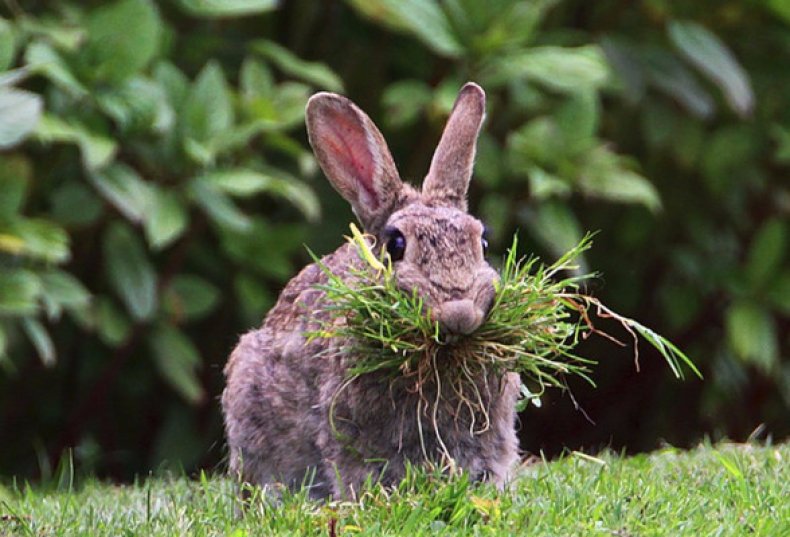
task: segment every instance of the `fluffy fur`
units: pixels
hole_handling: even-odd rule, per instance
[[[347,368],[355,361],[350,342],[337,339],[306,340],[303,333],[317,328],[319,320],[326,319],[326,296],[315,287],[327,281],[319,267],[311,263],[289,282],[260,328],[243,335],[225,367],[227,382],[222,401],[232,471],[248,482],[264,485],[280,482],[294,488],[309,483],[313,497],[352,495],[369,476],[392,484],[403,478],[405,463],[442,462],[447,456],[476,479],[489,479],[502,486],[518,456],[514,422],[519,379],[512,373],[473,378],[487,410],[487,426],[479,431],[480,417],[464,409],[456,394],[446,388],[458,374],[450,346],[437,362],[434,374],[416,392],[413,379],[386,377],[375,372],[348,382]],[[399,286],[407,290],[417,289],[446,333],[469,334],[482,323],[493,301],[496,274],[484,259],[481,223],[466,212],[466,194],[471,177],[477,137],[484,118],[485,96],[480,87],[470,82],[460,92],[420,192],[402,182],[382,135],[369,118],[346,97],[322,92],[311,98],[306,109],[309,139],[321,166],[334,188],[349,201],[365,229],[383,246],[396,228],[407,242],[403,257],[393,265]],[[356,252],[347,243],[321,260],[334,274],[349,274],[349,269],[359,262]]]

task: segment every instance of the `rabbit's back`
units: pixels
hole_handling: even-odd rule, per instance
[[[260,327],[243,335],[225,367],[227,383],[222,398],[222,403],[229,446],[231,470],[246,481],[258,483],[277,482],[299,485],[310,471],[320,466],[321,456],[316,441],[325,425],[326,417],[321,411],[319,401],[322,381],[328,376],[337,376],[338,354],[331,349],[333,341],[320,339],[308,343],[304,333],[315,328],[327,313],[322,306],[327,297],[318,287],[327,281],[326,275],[316,263],[306,267],[288,283]],[[322,263],[335,274],[343,274],[356,257],[348,244],[321,259]],[[316,494],[325,495],[324,491],[316,490]]]

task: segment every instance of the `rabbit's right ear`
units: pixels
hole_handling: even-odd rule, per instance
[[[391,155],[382,135],[370,118],[348,99],[337,94],[323,92],[313,95],[308,101],[306,111],[306,123],[309,140],[320,165],[330,182],[343,197],[350,202],[356,215],[367,230],[375,233],[384,223],[399,199],[403,186]]]

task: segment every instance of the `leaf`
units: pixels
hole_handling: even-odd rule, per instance
[[[172,316],[177,323],[201,319],[213,311],[219,302],[220,292],[215,286],[206,280],[194,275],[183,274],[175,276],[164,293],[164,306],[168,314]]]
[[[266,12],[277,8],[279,4],[279,0],[179,0],[179,4],[185,12],[198,17],[215,18],[238,17]]]
[[[239,80],[240,92],[243,97],[248,100],[264,97],[270,97],[273,95],[275,84],[273,76],[269,68],[260,61],[252,57],[246,57],[243,62],[240,71]]]
[[[90,303],[90,294],[78,279],[69,273],[61,270],[49,270],[39,275],[42,286],[42,297],[48,316],[52,319],[58,318],[63,307],[73,310],[79,310],[85,308]]]
[[[9,217],[15,215],[21,210],[27,196],[32,176],[32,170],[30,160],[26,157],[22,155],[0,155],[0,216]]]
[[[37,276],[30,271],[18,269],[0,269],[0,314],[15,315],[30,315],[35,313],[38,307],[38,298],[42,290],[41,282]]]
[[[51,367],[55,365],[57,357],[54,344],[46,329],[38,320],[29,317],[25,317],[22,322],[22,326],[28,338],[35,348],[43,364],[47,367]]]
[[[236,168],[227,170],[218,170],[201,176],[198,180],[204,182],[211,188],[233,196],[248,197],[263,192],[269,193],[283,197],[300,210],[309,221],[316,221],[320,214],[320,205],[314,192],[305,184],[294,177],[279,170],[272,170],[271,174],[243,168]],[[276,173],[283,177],[275,177]]]
[[[729,344],[736,356],[745,362],[753,365],[767,374],[772,373],[778,364],[778,345],[776,327],[773,319],[768,311],[754,303],[742,300],[731,305],[725,313],[725,327]]]
[[[536,210],[523,213],[522,218],[528,226],[531,232],[541,244],[545,248],[554,256],[558,258],[579,244],[583,236],[578,220],[566,204],[556,201],[548,201],[539,205]],[[580,273],[586,273],[584,259],[579,257]]]
[[[337,92],[344,92],[342,80],[328,67],[321,63],[302,60],[287,49],[274,42],[266,40],[257,40],[252,45],[252,49],[266,57],[287,75],[300,79],[314,85],[319,88]]]
[[[188,402],[192,404],[199,403],[205,395],[198,378],[196,372],[201,363],[201,356],[189,338],[173,326],[160,323],[151,334],[148,339],[157,368],[165,380]]]
[[[234,121],[230,92],[219,64],[215,61],[211,61],[202,69],[187,95],[182,118],[185,138],[205,145],[215,138],[224,134],[232,125]]]
[[[596,143],[595,134],[598,129],[600,114],[597,94],[592,91],[572,93],[565,102],[557,108],[554,114],[557,126],[561,130],[566,152],[570,154],[577,154],[589,149]]]
[[[128,227],[118,222],[114,222],[104,234],[104,257],[106,273],[111,286],[124,303],[132,317],[138,321],[145,321],[151,319],[156,311],[157,303],[156,274],[152,265],[146,256],[142,243]]]
[[[669,35],[670,39],[684,57],[704,75],[718,86],[723,92],[731,108],[742,117],[750,115],[754,105],[754,95],[748,75],[735,58],[729,49],[711,32],[701,25],[690,21],[672,21],[669,25]]]
[[[566,181],[536,166],[531,166],[528,173],[530,189],[530,195],[536,199],[541,201],[554,197],[567,197],[571,192],[571,185]]]
[[[153,77],[166,94],[172,109],[176,111],[181,109],[190,89],[189,81],[185,74],[174,65],[166,61],[159,61],[153,69]]]
[[[777,218],[773,218],[766,221],[761,227],[752,241],[746,262],[745,271],[745,277],[751,289],[761,289],[780,271],[787,247],[787,231],[785,223]]]
[[[119,87],[114,87],[106,91],[97,94],[97,100],[102,110],[115,121],[122,130],[136,132],[149,132],[159,135],[169,132],[175,123],[175,114],[163,87],[156,81],[140,76],[134,76]]]
[[[156,250],[161,250],[170,245],[182,235],[188,227],[189,217],[187,210],[183,202],[175,192],[169,191],[157,191],[150,201],[150,210],[145,216],[143,221],[145,233],[149,244]]]
[[[110,298],[106,297],[99,297],[95,302],[96,306],[95,310],[96,326],[97,331],[100,338],[104,343],[112,347],[117,347],[123,344],[128,338],[131,331],[131,326],[129,320]]]
[[[110,138],[90,130],[76,121],[67,121],[55,116],[44,113],[35,130],[36,137],[42,142],[47,143],[54,141],[76,143],[81,151],[83,164],[87,170],[92,171],[100,169],[107,165],[114,157],[117,150],[117,143]]]
[[[790,270],[786,270],[773,278],[768,291],[768,299],[774,308],[786,316],[790,316]]]
[[[651,50],[645,59],[648,76],[652,85],[681,104],[687,111],[695,116],[703,119],[711,117],[714,113],[715,107],[713,100],[709,94],[700,84],[697,78],[678,60],[673,56],[662,50]]]
[[[30,219],[21,217],[11,221],[7,225],[8,232],[22,241],[22,246],[19,253],[32,258],[46,261],[52,263],[61,263],[70,260],[69,237],[65,230],[51,221],[43,219]]]
[[[567,47],[545,46],[521,50],[496,57],[484,70],[481,76],[487,85],[496,86],[504,85],[514,79],[526,79],[537,83],[548,89],[564,93],[588,92],[599,88],[608,80],[609,68],[602,50],[593,44],[580,47]]]
[[[89,13],[86,23],[87,37],[84,50],[80,56],[86,63],[85,68],[87,76],[94,80],[117,83],[129,78],[146,67],[158,52],[163,29],[156,5],[150,0],[118,0],[109,4],[105,4]]]
[[[405,80],[394,83],[387,87],[382,97],[382,102],[385,109],[385,120],[388,125],[396,128],[410,125],[419,119],[424,108],[430,104],[433,96],[430,88],[425,82],[418,80]]]
[[[71,68],[54,48],[46,42],[35,41],[27,47],[25,54],[25,61],[32,72],[39,73],[70,95],[76,97],[82,97],[88,94],[88,90],[77,78],[72,72]]]
[[[252,226],[250,218],[239,209],[230,199],[227,195],[198,178],[197,180],[193,180],[190,186],[190,191],[193,198],[197,203],[216,224],[239,232],[248,232]]]
[[[67,227],[82,227],[91,225],[102,215],[104,208],[103,202],[93,190],[82,182],[81,178],[76,178],[64,182],[53,190],[50,197],[52,219]]]
[[[26,138],[35,128],[42,114],[43,101],[38,95],[25,91],[0,87],[0,149],[7,149],[17,144]]]
[[[661,209],[661,202],[659,194],[650,181],[641,175],[627,168],[623,159],[602,145],[589,153],[587,157],[580,167],[580,176],[578,180],[578,186],[586,195],[623,203],[640,203],[652,212],[656,212]]]
[[[0,18],[0,72],[4,71],[12,66],[16,50],[16,41],[14,33],[14,29],[10,23],[4,19]]]
[[[346,0],[352,7],[366,17],[384,26],[397,31],[405,31],[414,35],[433,51],[442,56],[453,58],[460,57],[464,51],[464,47],[453,33],[450,23],[443,11],[440,3],[434,0]]]
[[[135,223],[139,223],[152,214],[152,207],[154,203],[155,194],[151,185],[147,183],[139,176],[135,170],[123,164],[118,163],[110,166],[101,171],[88,176],[90,181],[101,195],[129,220]]]
[[[784,20],[785,23],[790,24],[790,4],[785,0],[763,0],[763,5],[773,12],[777,17]]]

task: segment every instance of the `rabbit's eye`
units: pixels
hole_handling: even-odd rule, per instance
[[[406,245],[406,240],[402,233],[398,230],[394,228],[386,229],[387,236],[389,237],[386,244],[386,249],[393,262],[400,261],[403,257]]]
[[[487,255],[489,246],[488,237],[488,229],[486,228],[485,227],[482,235],[481,238],[481,244],[484,256],[485,255]]]

